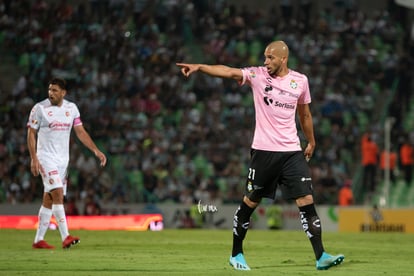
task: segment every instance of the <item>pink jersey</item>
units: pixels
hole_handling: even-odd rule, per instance
[[[37,154],[38,158],[54,162],[58,164],[67,164],[69,160],[69,149],[70,135],[72,127],[77,125],[81,125],[80,114],[78,108],[74,103],[64,100],[62,105],[60,106],[51,105],[49,99],[45,99],[34,106],[30,114],[27,126],[38,130],[37,149]]]
[[[307,77],[303,74],[292,70],[284,77],[271,77],[268,73],[266,67],[249,67],[247,68],[242,68],[243,78],[241,85],[248,84],[252,89],[254,100],[256,123],[252,146],[253,149],[272,151],[296,151],[301,150],[300,141],[297,132],[295,116],[298,104],[307,104],[311,102],[309,86]]]

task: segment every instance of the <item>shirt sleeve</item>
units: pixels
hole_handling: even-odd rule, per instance
[[[80,117],[80,113],[78,108],[74,103],[74,109],[73,107],[74,111],[73,109],[74,115],[73,126],[83,125],[81,124],[83,124],[81,119]]]
[[[254,67],[247,67],[245,68],[241,68],[243,76],[243,78],[239,83],[240,87],[241,86],[247,83],[248,84],[250,84],[252,78],[256,77],[256,73],[254,69]]]
[[[41,110],[39,104],[36,104],[32,109],[30,113],[29,118],[27,124],[27,128],[39,129],[41,121],[41,118],[40,113],[41,115]]]
[[[308,79],[305,75],[304,77],[303,84],[303,93],[301,95],[298,100],[298,104],[307,104],[311,103],[311,98],[309,84]]]

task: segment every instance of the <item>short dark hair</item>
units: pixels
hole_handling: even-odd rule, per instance
[[[50,79],[49,85],[58,85],[61,89],[66,90],[67,84],[65,80],[64,79],[55,77],[51,81]]]

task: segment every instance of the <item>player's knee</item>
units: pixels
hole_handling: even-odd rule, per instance
[[[303,206],[309,205],[314,203],[313,198],[314,197],[310,194],[303,196],[296,199],[296,203],[298,207]]]
[[[249,205],[249,207],[254,209],[255,208],[259,205],[260,201],[260,200],[257,201],[253,201],[253,200],[246,196],[244,196],[243,201],[248,207]]]
[[[42,201],[42,205],[46,208],[51,209],[53,202],[52,196],[48,193],[44,193],[43,199]]]

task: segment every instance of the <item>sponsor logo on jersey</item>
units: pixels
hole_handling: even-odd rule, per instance
[[[268,97],[265,97],[263,98],[266,105],[273,105],[273,106],[282,108],[287,109],[295,109],[295,105],[294,104],[286,103],[282,103],[278,101],[275,101],[274,103],[273,99],[272,99]]]
[[[283,90],[279,90],[279,95],[281,95],[286,96],[286,95],[290,97],[297,98],[295,99],[299,98],[299,95],[298,94]]]
[[[256,77],[256,73],[252,70],[250,70],[249,73],[251,78],[255,78]]]
[[[278,101],[277,100],[274,104],[275,106],[287,109],[295,109],[295,105],[288,103],[282,103]]]
[[[66,130],[70,128],[71,126],[71,124],[69,123],[60,122],[56,121],[54,121],[49,124],[49,128],[50,128],[54,130]]]
[[[296,89],[298,85],[295,80],[291,80],[290,82],[290,86],[292,89]]]
[[[273,90],[273,87],[269,85],[266,85],[265,90],[264,88],[266,94],[267,93],[268,95],[269,91]]]
[[[58,171],[57,170],[54,170],[49,172],[48,173],[49,176],[55,175],[58,175]]]
[[[247,185],[247,188],[248,192],[252,192],[253,191],[253,187],[252,182],[249,181]]]

